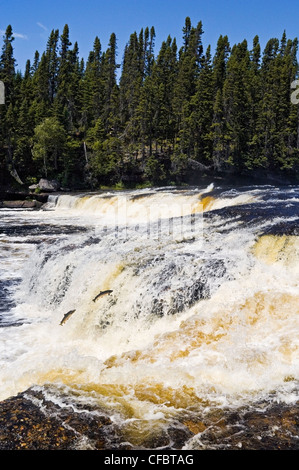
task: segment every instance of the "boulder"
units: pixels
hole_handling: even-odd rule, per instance
[[[40,179],[39,183],[38,184],[38,188],[43,191],[48,192],[54,192],[59,190],[60,188],[60,187],[59,183],[55,180]]]
[[[2,208],[13,209],[40,209],[42,205],[42,203],[38,201],[34,200],[15,200],[13,201],[3,201],[0,203],[0,207]]]
[[[34,191],[39,188],[38,184],[34,184],[30,186],[29,185],[29,190],[32,191]]]

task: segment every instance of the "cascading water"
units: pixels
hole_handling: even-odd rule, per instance
[[[86,410],[92,405],[109,419],[107,435],[117,428],[121,446],[125,442],[133,448],[178,446],[176,435],[180,432],[181,447],[188,449],[218,447],[209,441],[208,434],[215,424],[216,410],[255,409],[277,403],[290,405],[298,401],[299,360],[298,311],[299,252],[298,225],[299,187],[276,188],[270,185],[230,189],[211,186],[204,189],[160,189],[51,197],[42,212],[1,210],[0,234],[2,302],[0,324],[1,344],[0,357],[1,401],[22,392],[39,394],[61,409]],[[92,448],[94,443],[80,440],[74,446]],[[99,293],[111,289],[111,294],[94,300]],[[65,324],[59,324],[68,311],[73,312]]]

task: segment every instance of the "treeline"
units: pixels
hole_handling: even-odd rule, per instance
[[[116,34],[111,34],[107,49],[103,52],[100,40],[97,36],[86,62],[79,55],[79,46],[70,42],[68,24],[62,31],[52,30],[44,53],[36,52],[32,62],[28,60],[24,73],[17,71],[14,55],[12,26],[8,26],[4,35],[0,63],[0,79],[5,83],[6,103],[0,106],[0,168],[2,185],[8,172],[16,179],[26,184],[34,183],[41,177],[59,180],[64,187],[89,187],[95,189],[103,185],[123,185],[149,182],[153,184],[178,183],[185,181],[189,170],[196,169],[202,174],[209,171],[239,174],[261,169],[276,172],[297,172],[299,163],[299,130],[298,107],[291,102],[291,82],[296,79],[298,68],[297,59],[298,39],[288,39],[284,32],[281,39],[271,38],[262,52],[258,35],[250,46],[246,41],[231,46],[227,36],[220,36],[213,55],[209,45],[204,51],[202,39],[204,33],[202,23],[193,26],[187,16],[183,29],[182,46],[178,48],[176,39],[169,36],[161,45],[159,52],[155,55],[155,30],[147,28],[131,35],[123,53],[121,64],[118,63]]]

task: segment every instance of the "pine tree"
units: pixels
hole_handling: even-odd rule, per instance
[[[89,127],[93,125],[103,114],[104,104],[104,88],[103,65],[103,58],[100,39],[96,37],[93,45],[93,49],[89,54],[85,69],[83,68],[83,64],[79,65],[78,74],[81,79],[79,83],[79,91],[81,95],[82,106],[81,121],[85,134]]]
[[[182,178],[187,167],[188,159],[191,157],[193,145],[190,126],[190,118],[192,111],[191,100],[195,93],[197,80],[202,66],[203,54],[202,37],[203,33],[202,22],[199,22],[196,27],[192,27],[190,18],[188,16],[185,21],[185,26],[183,29],[183,45],[179,52],[178,70],[177,77],[174,87],[173,100],[173,107],[176,123],[175,146],[172,161],[174,168],[174,172],[177,178]]]
[[[51,103],[49,89],[49,82],[50,78],[49,71],[49,65],[48,58],[45,52],[42,55],[36,71],[35,72],[32,78],[33,100],[31,106],[30,111],[35,117],[35,124],[40,123],[49,113],[51,107]]]
[[[190,18],[188,16],[185,21],[185,26],[183,29],[183,36],[184,44],[179,52],[179,58],[177,79],[174,88],[174,92],[173,107],[176,115],[177,125],[177,132],[179,133],[185,126],[184,120],[189,115],[188,105],[191,98],[195,93],[196,83],[199,74],[203,52],[202,39],[203,30],[202,27],[202,22],[199,22],[196,28],[192,27]]]
[[[58,81],[58,70],[59,66],[58,49],[59,34],[59,30],[52,30],[49,37],[47,44],[46,52],[46,56],[48,69],[48,78],[49,82],[48,84],[49,90],[48,90],[50,102],[52,104],[56,95],[57,91]]]
[[[261,91],[262,95],[259,118],[257,125],[257,132],[260,152],[260,156],[264,162],[264,167],[274,170],[276,165],[275,160],[275,156],[277,145],[277,126],[278,122],[280,85],[282,59],[282,55],[279,51],[279,40],[276,38],[272,38],[267,43],[263,53],[261,68]]]
[[[3,81],[5,88],[5,105],[1,105],[0,124],[1,128],[0,133],[0,138],[2,150],[0,157],[0,166],[3,171],[8,170],[11,175],[18,183],[23,184],[17,172],[15,162],[14,154],[15,138],[14,133],[15,129],[16,117],[15,108],[16,98],[21,81],[20,75],[18,74],[16,79],[14,52],[12,44],[14,40],[11,24],[6,29],[4,37],[4,42],[0,59],[0,80]]]
[[[190,106],[191,112],[189,120],[190,140],[192,147],[192,154],[191,156],[204,165],[209,165],[212,158],[213,144],[211,128],[212,128],[213,116],[214,87],[213,80],[213,74],[211,52],[211,48],[209,45],[203,59],[201,71],[198,78],[196,86],[196,92],[191,99]]]
[[[296,143],[297,125],[294,126],[294,117],[289,91],[291,84],[297,75],[298,65],[297,60],[298,44],[298,40],[287,40],[285,33],[282,38],[279,56],[280,62],[280,76],[277,118],[277,142],[274,155],[275,165],[282,170],[288,170],[293,168],[299,162],[298,157],[298,148],[296,148]]]
[[[103,68],[102,70],[104,83],[103,98],[103,102],[104,104],[102,117],[106,130],[106,132],[115,135],[119,127],[119,90],[116,77],[116,72],[119,66],[116,62],[117,41],[115,33],[112,33],[109,42],[108,47],[103,57]]]
[[[81,105],[80,86],[81,75],[80,71],[79,50],[78,44],[76,41],[72,50],[70,49],[71,43],[69,39],[69,28],[67,24],[64,27],[63,32],[60,38],[59,65],[57,77],[57,95],[55,99],[55,110],[53,114],[55,116],[64,124],[64,126],[69,132],[76,131],[79,125],[79,106]]]
[[[244,167],[250,170],[264,165],[265,161],[261,158],[259,140],[257,126],[259,119],[261,107],[261,100],[262,96],[261,89],[262,88],[261,81],[262,80],[261,73],[261,48],[258,35],[256,35],[253,40],[253,47],[250,53],[250,68],[248,81],[249,89],[249,104],[250,108],[249,113],[248,130],[249,134],[248,139],[248,152],[247,157],[244,161]]]
[[[150,78],[154,64],[154,47],[155,31],[153,27],[149,30],[148,26],[145,30],[141,29],[139,36],[135,33],[131,35],[128,43],[125,48],[119,91],[120,107],[120,119],[122,130],[122,141],[128,148],[127,163],[131,164],[134,159],[136,160],[141,151],[144,160],[147,135],[147,118],[144,114],[148,114],[149,108],[148,103],[150,99],[151,89]]]
[[[0,79],[4,82],[5,88],[5,100],[8,106],[13,98],[13,89],[15,73],[15,62],[12,42],[14,41],[13,32],[10,24],[6,29],[4,37],[4,43],[2,49],[2,53],[0,59]]]
[[[213,150],[213,162],[215,170],[219,171],[222,170],[227,157],[226,133],[227,127],[224,110],[223,91],[227,70],[227,63],[230,51],[230,45],[227,36],[220,35],[217,44],[216,52],[213,61],[213,79],[214,87],[213,118],[212,128]]]
[[[0,79],[5,83],[6,101],[0,108],[0,183],[5,183],[9,171],[19,182],[45,175],[58,178],[62,183],[75,187],[86,184],[95,189],[101,184],[138,181],[142,176],[155,184],[164,184],[173,181],[184,182],[190,164],[195,165],[204,172],[207,168],[237,174],[262,170],[295,174],[299,169],[299,107],[291,102],[291,84],[298,76],[298,39],[289,40],[284,30],[281,40],[270,38],[262,53],[258,35],[254,37],[250,51],[246,40],[231,47],[227,36],[220,35],[213,59],[209,45],[204,55],[202,40],[203,30],[201,21],[195,27],[187,16],[182,33],[182,46],[178,52],[176,39],[169,36],[163,41],[157,55],[154,54],[155,29],[147,27],[131,34],[124,51],[121,73],[118,74],[116,35],[111,34],[107,50],[103,51],[100,40],[97,36],[86,61],[79,57],[79,43],[71,44],[68,24],[64,26],[61,36],[58,30],[51,30],[44,53],[36,51],[31,61],[27,60],[23,74],[17,71],[14,56],[12,26],[8,26],[4,35],[0,56]]]
[[[72,44],[69,40],[69,28],[67,24],[64,27],[62,35],[60,37],[60,47],[58,59],[57,74],[57,93],[56,97],[58,106],[61,110],[61,112],[67,114],[70,100],[71,99],[69,85],[70,85],[71,65],[69,49]],[[66,125],[70,128],[70,124],[66,118]]]
[[[250,119],[250,89],[249,85],[250,71],[250,57],[246,39],[243,42],[234,46],[227,63],[227,67],[226,76],[223,88],[223,96],[224,118],[226,122],[226,129],[225,142],[227,149],[225,163],[234,168],[238,171],[242,169],[244,161],[248,158],[248,150],[249,132],[248,123]]]
[[[120,81],[120,115],[122,127],[125,129],[127,140],[131,141],[136,139],[138,135],[138,131],[136,129],[135,115],[137,106],[138,106],[144,75],[144,62],[143,39],[143,31],[141,31],[138,39],[136,32],[132,34],[128,43],[125,48],[122,70]]]
[[[36,51],[34,56],[34,60],[32,66],[32,72],[33,74],[37,71],[39,63],[40,57],[40,55],[38,51]]]
[[[32,105],[34,98],[33,75],[33,69],[29,60],[26,63],[25,73],[23,77],[19,74],[16,75],[16,80],[18,91],[18,93],[15,97],[16,103],[15,107],[18,111],[16,112],[14,138],[14,160],[18,173],[27,177],[27,173],[34,173],[34,166],[32,161],[31,146],[31,140],[33,136],[33,130],[35,126],[35,117],[33,112],[32,114]]]
[[[145,79],[138,108],[138,115],[140,131],[144,146],[148,148],[148,155],[152,155],[154,142],[156,151],[159,145],[162,152],[168,147],[174,145],[175,127],[175,119],[172,106],[174,85],[177,69],[177,49],[176,40],[168,36],[167,40],[163,41],[157,58],[152,67],[152,73]]]
[[[144,72],[145,78],[151,75],[152,70],[154,63],[155,58],[154,54],[155,38],[156,37],[155,28],[152,26],[149,32],[148,26],[145,30],[144,36],[145,38],[145,56],[144,61],[145,65],[144,68]]]

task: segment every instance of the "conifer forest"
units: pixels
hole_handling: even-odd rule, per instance
[[[203,45],[204,29],[202,22],[194,26],[188,16],[182,29],[181,47],[176,39],[168,36],[157,51],[155,45],[155,27],[147,27],[131,34],[123,52],[118,50],[116,34],[112,33],[106,50],[102,49],[100,38],[95,36],[88,58],[80,58],[79,43],[71,43],[69,27],[65,25],[62,31],[52,29],[44,51],[36,51],[34,58],[28,59],[23,73],[18,70],[14,50],[13,28],[9,24],[1,41],[0,80],[5,84],[5,105],[0,105],[0,184],[4,186],[10,178],[24,185],[34,184],[41,178],[55,179],[64,187],[74,189],[87,188],[95,190],[105,187],[136,187],[144,185],[184,184],[195,171],[202,175],[211,173],[232,175],[237,180],[239,176],[263,172],[299,178],[299,106],[291,102],[291,85],[297,77],[297,66],[298,38],[289,39],[284,31],[282,38],[270,38],[262,48],[258,34],[250,44],[245,38],[241,43],[231,44],[227,35],[221,35],[214,50]]]

